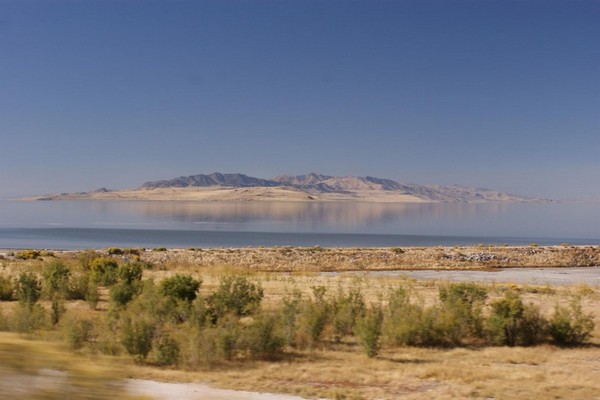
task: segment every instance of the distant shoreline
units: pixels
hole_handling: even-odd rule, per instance
[[[378,190],[355,190],[343,193],[312,193],[293,187],[198,187],[138,189],[124,190],[103,190],[88,192],[66,193],[22,197],[14,200],[31,201],[86,200],[109,201],[183,201],[206,202],[263,202],[267,201],[280,202],[359,202],[382,203],[459,203],[472,204],[495,203],[503,204],[508,203],[530,203],[539,204],[553,202],[549,200],[537,199],[526,199],[518,197],[511,197],[494,199],[470,200],[455,199],[449,200],[439,200],[422,198],[417,196],[396,191]]]

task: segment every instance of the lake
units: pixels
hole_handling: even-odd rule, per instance
[[[578,244],[600,244],[600,203],[496,204],[423,203],[415,204],[296,202],[203,202],[100,201],[0,201],[0,248],[42,248],[65,249],[98,248],[111,246],[128,247],[234,247],[257,246],[339,246],[358,247],[456,245],[479,244],[506,244],[513,245],[535,243],[546,245],[565,243]]]

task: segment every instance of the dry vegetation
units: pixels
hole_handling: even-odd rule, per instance
[[[445,282],[432,282],[390,277],[324,276],[315,271],[431,267],[487,268],[499,265],[502,258],[510,266],[564,266],[598,265],[599,247],[527,247],[523,248],[491,247],[408,249],[324,249],[316,248],[230,249],[149,251],[108,249],[98,253],[84,252],[24,253],[6,254],[0,262],[0,297],[3,282],[19,281],[29,272],[40,281],[40,298],[31,309],[16,300],[0,302],[0,328],[24,332],[35,337],[66,343],[77,353],[87,356],[108,353],[114,362],[126,366],[129,376],[169,381],[202,381],[229,388],[290,393],[304,396],[341,399],[486,398],[508,399],[517,398],[597,398],[600,388],[597,378],[600,368],[600,288],[585,285],[560,287],[504,284],[465,286],[485,293],[485,301],[474,300],[473,316],[481,315],[482,331],[460,330],[458,338],[447,333],[411,341],[398,338],[396,329],[402,322],[392,322],[391,294],[400,290],[409,295],[410,303],[424,310],[446,310],[446,328],[457,318],[470,327],[469,317],[451,310],[440,294],[458,286]],[[549,325],[557,308],[570,311],[570,304],[581,304],[580,317],[591,315],[595,326],[581,346],[563,346],[547,332],[530,347],[522,335],[512,347],[494,335],[490,316],[498,303],[517,294],[527,310],[537,310]],[[304,314],[299,311],[296,329],[323,304],[331,308],[321,333],[312,339],[297,332],[287,337],[280,324],[268,339],[283,339],[273,347],[255,348],[253,325],[268,326],[268,316],[281,317],[284,304],[291,302],[296,291],[304,307],[317,307]],[[179,286],[162,285],[166,278],[190,276],[183,286],[202,281],[197,296],[212,314],[199,318],[199,301],[189,298],[195,312],[180,303],[167,311],[176,320],[137,319],[152,303],[161,308],[158,291],[175,292]],[[260,304],[253,303],[235,318],[219,312],[217,294],[225,281],[239,279],[262,291]],[[74,282],[85,273],[100,287],[95,297],[86,292],[90,286],[79,283],[82,300],[68,300],[76,295],[66,290],[64,299],[52,295],[59,292],[60,278],[54,292],[48,283],[49,271],[57,271],[57,261],[67,267]],[[352,293],[359,293],[364,307],[348,327],[332,309],[341,310],[339,300]],[[146,286],[118,307],[118,303],[128,296],[126,281],[136,282],[136,271],[121,268],[129,262],[141,266],[142,282],[155,281],[154,291],[146,292]],[[384,315],[374,354],[364,344],[370,315],[376,315],[377,307],[382,307]],[[229,354],[220,347],[189,346],[196,339],[208,342],[235,331]],[[152,345],[146,354],[127,341],[127,330],[135,336],[150,332]],[[108,275],[112,259],[117,266],[115,280]],[[324,288],[322,300],[316,300],[315,288]],[[438,329],[421,324],[424,333]],[[2,342],[21,340],[2,335]],[[6,351],[0,355],[5,361]]]
[[[533,267],[583,267],[600,265],[600,246],[540,246],[532,244],[518,247],[477,245],[479,246],[384,248],[329,248],[313,247],[309,248],[289,247],[259,248],[239,248],[185,249],[162,251],[142,251],[138,253],[141,260],[169,269],[187,267],[203,271],[214,267],[232,266],[246,270],[282,272],[317,271],[340,271],[426,269],[479,269]],[[63,258],[77,258],[76,252],[58,252]],[[131,259],[132,254],[121,254],[122,260]]]

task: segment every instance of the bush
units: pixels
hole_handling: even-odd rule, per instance
[[[88,291],[88,287],[90,283],[90,278],[88,273],[80,273],[76,275],[71,275],[66,292],[66,300],[85,300]]]
[[[163,334],[158,340],[156,346],[156,364],[162,366],[171,366],[179,364],[180,353],[180,349],[179,345],[176,340],[167,334]]]
[[[142,266],[138,263],[127,263],[122,265],[118,269],[117,274],[119,282],[118,284],[112,286],[110,290],[110,297],[112,301],[120,307],[123,307],[139,294],[142,288],[141,280],[142,276]]]
[[[137,262],[128,263],[121,265],[118,269],[117,275],[119,281],[124,282],[128,284],[132,284],[135,282],[141,281],[143,272],[142,264]]]
[[[93,329],[94,325],[92,320],[87,318],[71,317],[63,322],[65,338],[69,346],[73,350],[78,350],[84,347],[86,343],[91,342],[94,338]]]
[[[333,325],[334,331],[335,339],[338,343],[343,336],[353,335],[356,321],[364,315],[366,306],[360,288],[351,288],[346,295],[341,289],[333,301],[332,312]]]
[[[298,345],[305,346],[313,347],[321,338],[329,320],[331,309],[330,305],[325,298],[326,288],[322,286],[312,287],[313,293],[313,299],[304,303],[299,317],[298,336]]]
[[[177,275],[162,280],[160,286],[160,292],[164,295],[179,300],[190,302],[194,301],[197,296],[197,292],[201,284],[201,281],[195,279],[188,275],[181,275],[177,274]]]
[[[255,359],[268,360],[273,360],[277,358],[281,355],[285,341],[283,337],[278,333],[277,318],[272,315],[260,315],[251,325],[243,330],[243,345],[249,352],[251,357]]]
[[[110,297],[112,301],[120,307],[123,307],[131,301],[140,292],[141,286],[139,283],[134,283],[130,284],[126,282],[121,282],[117,284],[112,286],[110,290]]]
[[[39,304],[31,304],[21,303],[16,305],[12,317],[10,321],[11,329],[20,332],[28,333],[42,328],[47,325],[46,312]]]
[[[291,295],[284,297],[283,301],[283,305],[281,313],[283,334],[286,345],[292,345],[294,342],[296,331],[298,317],[300,313],[300,308],[302,296],[300,291],[296,289]]]
[[[59,295],[54,295],[52,299],[51,306],[51,311],[50,315],[52,324],[54,325],[58,324],[58,323],[66,311],[63,298]]]
[[[100,295],[99,290],[96,284],[90,279],[88,279],[87,286],[85,294],[85,299],[91,309],[95,309],[100,299]]]
[[[18,298],[21,303],[31,305],[35,304],[39,299],[41,295],[41,285],[36,276],[36,275],[30,272],[28,273],[22,272],[19,276],[15,284],[16,293]]]
[[[455,345],[461,344],[468,336],[483,337],[483,320],[482,309],[487,297],[487,290],[479,285],[471,283],[454,283],[446,286],[442,286],[439,290],[439,297],[441,302],[440,319],[441,328],[446,334],[447,343]]]
[[[25,260],[35,259],[39,258],[41,254],[40,251],[32,249],[28,249],[16,253],[15,258]]]
[[[186,353],[191,353],[197,359],[193,361],[194,364],[199,363],[210,366],[222,360],[230,360],[234,358],[240,337],[239,326],[237,319],[230,315],[224,317],[215,325],[211,325],[199,330],[191,345],[190,350]]]
[[[562,307],[557,305],[551,318],[549,324],[549,333],[555,343],[564,346],[570,346],[579,345],[587,341],[590,337],[595,325],[591,314],[584,314],[582,310],[580,300],[575,298],[568,307]]]
[[[106,286],[110,286],[117,282],[117,276],[118,266],[117,262],[109,258],[101,258],[94,258],[90,263],[90,274],[92,281],[101,285]]]
[[[79,254],[78,259],[80,264],[83,269],[83,270],[87,271],[91,269],[91,265],[94,260],[98,258],[101,258],[101,255],[97,252],[93,250],[88,250]]]
[[[121,248],[115,247],[111,247],[107,249],[107,253],[110,255],[120,255],[124,254],[124,252]]]
[[[134,319],[126,315],[121,332],[121,342],[129,354],[133,356],[137,362],[143,362],[147,357],[151,350],[155,332],[155,323],[142,317],[136,316]]]
[[[45,265],[43,275],[43,290],[46,297],[50,299],[56,294],[60,294],[65,295],[68,289],[70,274],[70,270],[62,261],[54,261]]]
[[[230,313],[238,317],[247,316],[253,314],[259,307],[264,294],[262,288],[258,285],[251,282],[246,277],[223,277],[217,291],[207,298],[206,304],[214,322],[225,315]]]
[[[448,335],[444,328],[444,314],[439,306],[435,305],[428,307],[418,304],[411,303],[409,294],[407,290],[401,287],[390,292],[388,296],[388,301],[387,314],[384,319],[383,330],[385,340],[391,345],[398,346],[439,346],[448,344]]]
[[[374,357],[379,353],[380,347],[380,339],[382,331],[383,313],[380,307],[375,307],[375,306],[370,309],[358,320],[357,329],[357,334],[359,342],[365,353],[368,357]]]
[[[2,275],[0,275],[0,301],[12,301],[14,298],[14,294],[13,296],[14,291],[13,284],[10,278]]]
[[[517,345],[530,345],[538,343],[544,340],[546,322],[540,314],[538,309],[532,305],[525,305],[518,294],[512,290],[506,293],[504,298],[496,301],[491,304],[492,311],[487,320],[488,333],[491,341],[496,344],[512,346]]]

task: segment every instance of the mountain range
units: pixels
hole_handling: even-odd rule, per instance
[[[285,188],[306,193],[308,198],[316,199],[330,195],[368,200],[368,193],[388,195],[391,199],[395,195],[405,196],[406,200],[411,198],[422,201],[451,202],[536,202],[544,200],[524,197],[483,188],[473,188],[456,185],[449,186],[431,185],[422,185],[410,183],[399,183],[392,180],[373,177],[369,176],[365,177],[351,176],[338,177],[314,173],[294,176],[286,175],[281,175],[271,179],[262,179],[239,173],[224,174],[220,173],[214,173],[207,175],[200,174],[180,177],[167,180],[151,181],[144,183],[139,189],[148,190],[175,188]]]
[[[449,202],[472,203],[494,202],[499,203],[547,202],[551,200],[531,198],[480,188],[474,188],[457,185],[448,186],[405,183],[369,176],[365,177],[351,176],[338,177],[315,173],[294,176],[281,175],[271,179],[258,178],[239,173],[213,173],[207,175],[201,174],[179,177],[167,180],[149,181],[134,189],[124,190],[111,190],[103,188],[88,192],[53,194],[29,198],[35,200],[146,200],[169,201],[175,200],[196,201],[257,201],[261,200],[282,201],[351,201],[401,203],[416,202]]]

